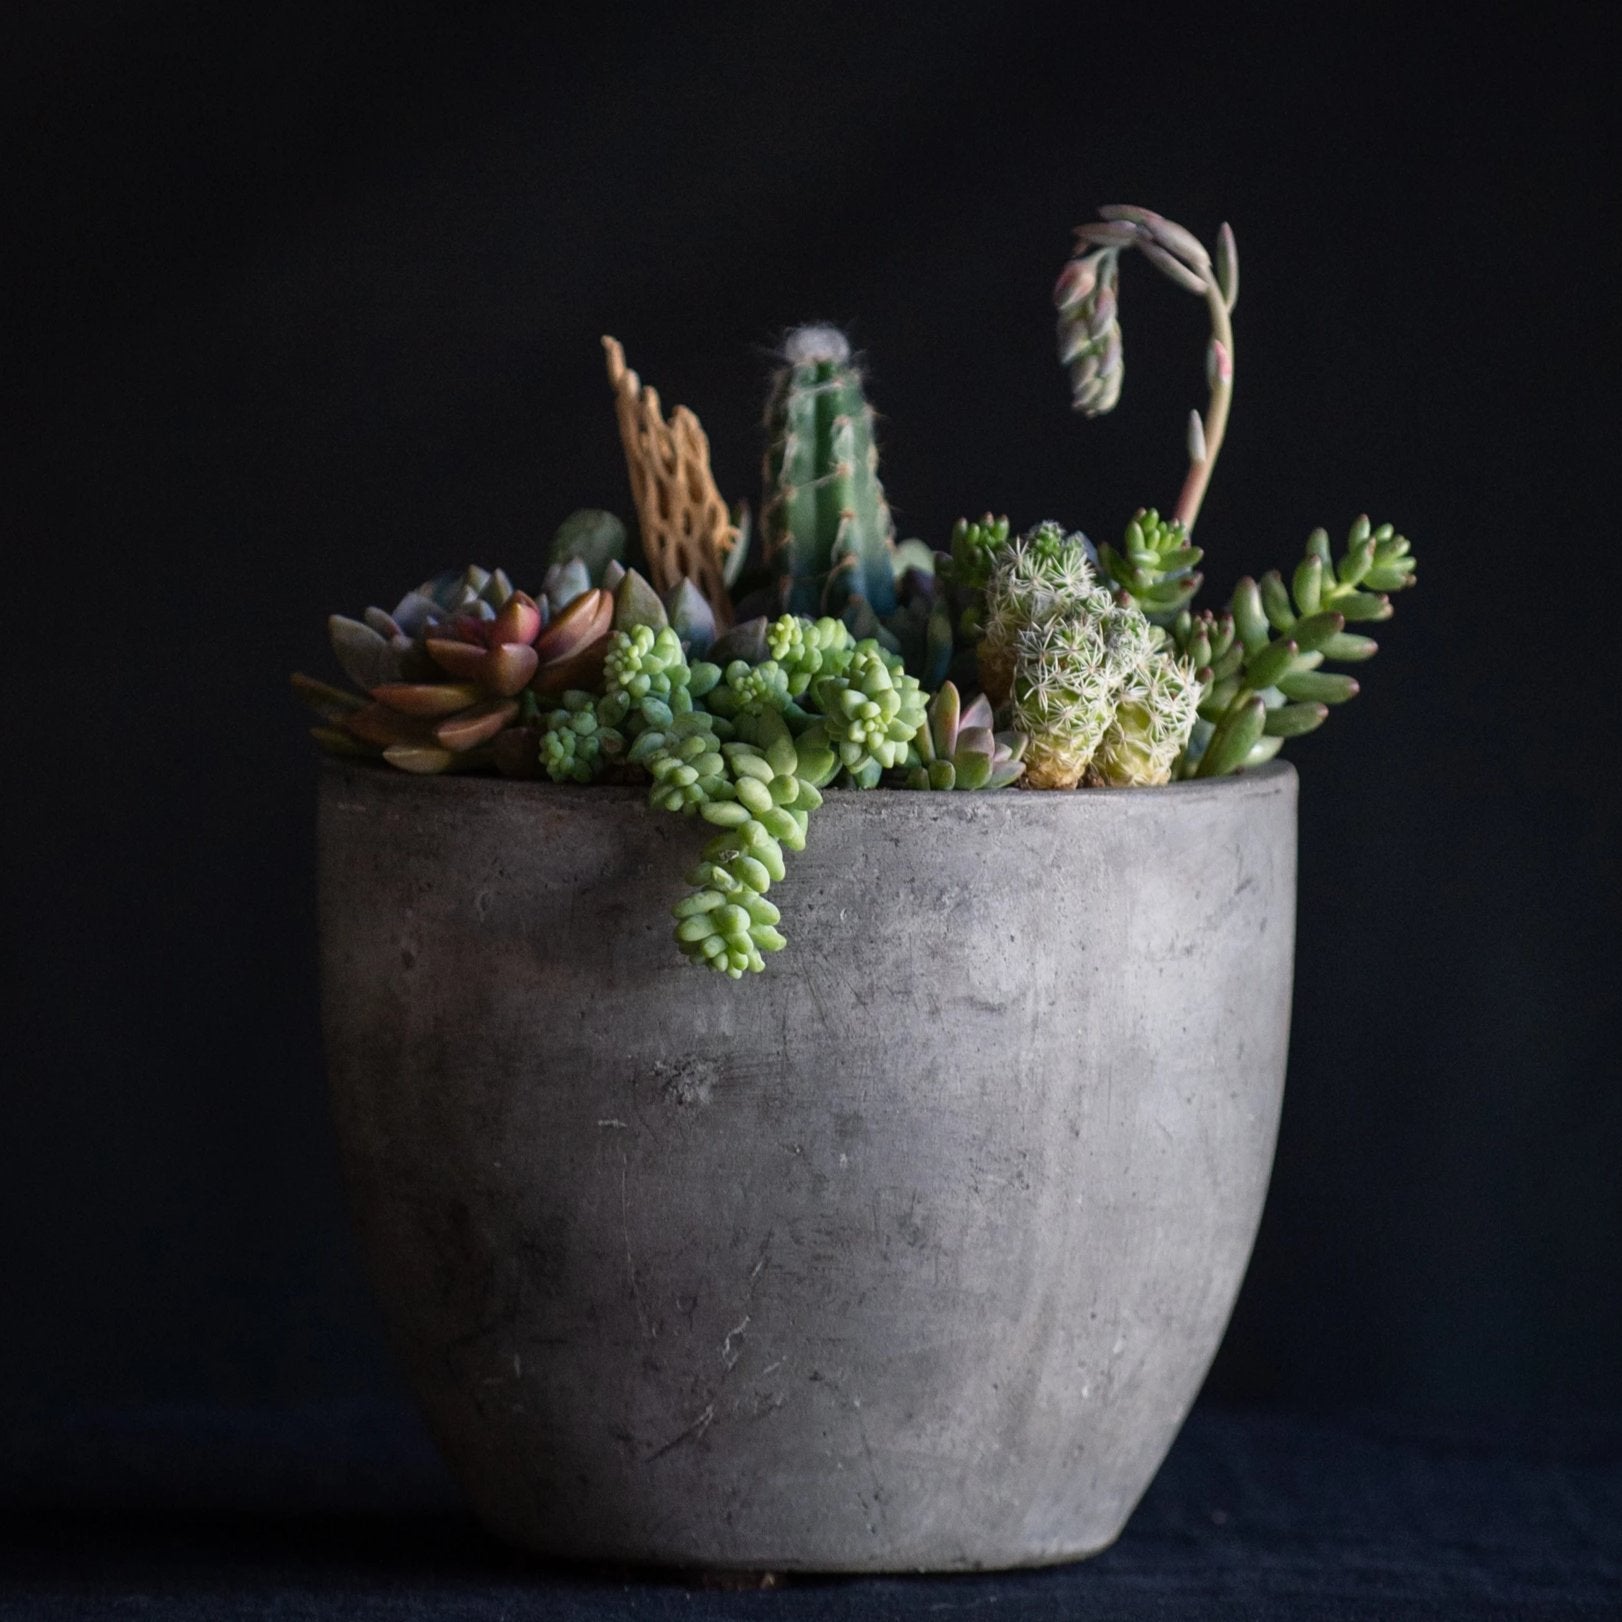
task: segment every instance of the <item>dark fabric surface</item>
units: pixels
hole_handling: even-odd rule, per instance
[[[0,1618],[244,1618],[643,1619],[772,1617],[787,1622],[906,1618],[1093,1619],[1533,1618],[1622,1617],[1622,1422],[1511,1429],[1197,1411],[1118,1545],[1094,1560],[1050,1571],[947,1578],[795,1580],[771,1592],[716,1591],[677,1576],[560,1568],[524,1558],[487,1539],[466,1516],[446,1475],[410,1415],[383,1406],[325,1406],[288,1412],[173,1410],[78,1415],[67,1421],[10,1425],[0,1493]]]

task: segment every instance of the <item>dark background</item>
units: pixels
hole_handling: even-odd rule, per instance
[[[821,7],[593,8],[566,26],[531,8],[376,9],[326,5],[41,7],[11,14],[12,463],[8,688],[8,954],[0,1156],[0,1394],[31,1412],[169,1402],[269,1403],[396,1391],[348,1236],[323,1094],[313,956],[313,752],[285,686],[290,668],[330,673],[322,623],[471,559],[535,580],[552,526],[577,504],[630,508],[597,336],[615,332],[646,379],[702,414],[725,493],[755,496],[765,352],[789,322],[846,321],[867,353],[900,530],[941,542],[959,513],[1058,516],[1106,538],[1138,503],[1174,501],[1185,411],[1200,400],[1201,309],[1134,260],[1123,268],[1127,396],[1115,417],[1088,424],[1070,414],[1047,301],[1074,226],[1107,200],[1143,201],[1209,237],[1231,219],[1243,260],[1235,421],[1199,528],[1217,600],[1240,573],[1293,562],[1311,526],[1391,517],[1423,560],[1357,701],[1289,752],[1303,776],[1296,1032],[1275,1180],[1254,1263],[1207,1400],[1532,1418],[1613,1408],[1622,1396],[1622,1091],[1617,1072],[1614,542],[1618,390],[1614,4],[1545,5],[1447,25],[1414,6],[1158,22],[1129,8],[973,3],[927,13]]]

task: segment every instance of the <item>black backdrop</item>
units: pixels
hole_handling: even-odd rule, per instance
[[[15,340],[10,601],[8,946],[0,1174],[0,1393],[25,1406],[299,1399],[394,1389],[348,1237],[324,1107],[313,968],[312,751],[284,686],[288,669],[327,670],[322,622],[470,558],[533,576],[550,528],[576,504],[630,507],[596,339],[615,332],[644,376],[703,415],[723,490],[754,493],[764,353],[785,323],[846,321],[867,353],[901,531],[942,540],[956,515],[990,507],[1112,534],[1134,505],[1176,495],[1183,412],[1199,398],[1200,310],[1135,262],[1125,268],[1128,392],[1117,416],[1088,425],[1068,413],[1047,298],[1074,225],[1107,200],[1144,201],[1207,235],[1231,218],[1244,262],[1235,425],[1200,526],[1212,589],[1296,555],[1308,528],[1372,511],[1414,536],[1423,563],[1356,703],[1290,752],[1303,776],[1298,986],[1290,1081],[1274,1186],[1254,1265],[1208,1394],[1222,1400],[1534,1414],[1615,1404],[1622,1361],[1622,1093],[1617,1074],[1614,542],[1618,364],[1615,150],[1606,137],[1615,7],[1551,4],[1453,25],[1419,7],[1161,22],[1124,8],[976,3],[928,13],[815,7],[593,8],[565,26],[530,8],[364,8],[360,6],[35,8],[9,52]]]

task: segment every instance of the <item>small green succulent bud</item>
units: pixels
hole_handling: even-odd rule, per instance
[[[967,591],[983,591],[997,556],[1008,543],[1010,527],[1008,517],[994,517],[989,511],[978,521],[958,520],[953,529],[950,550],[952,585]]]
[[[730,790],[719,739],[707,723],[711,718],[695,714],[677,719],[669,729],[661,733],[645,732],[631,748],[630,760],[645,767],[653,781],[648,802],[657,809],[692,814],[728,795]]]
[[[810,718],[793,698],[788,672],[773,658],[754,666],[738,658],[729,663],[716,686],[708,694],[705,702],[711,711],[729,721],[741,738],[756,740],[770,732],[775,722],[782,721],[794,729],[808,725]]]

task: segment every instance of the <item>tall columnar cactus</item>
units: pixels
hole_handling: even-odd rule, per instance
[[[882,619],[896,606],[894,526],[879,478],[873,414],[844,334],[829,326],[805,326],[789,335],[767,405],[762,532],[767,561],[778,574],[783,608],[811,616],[839,612],[851,598],[863,598]]]

